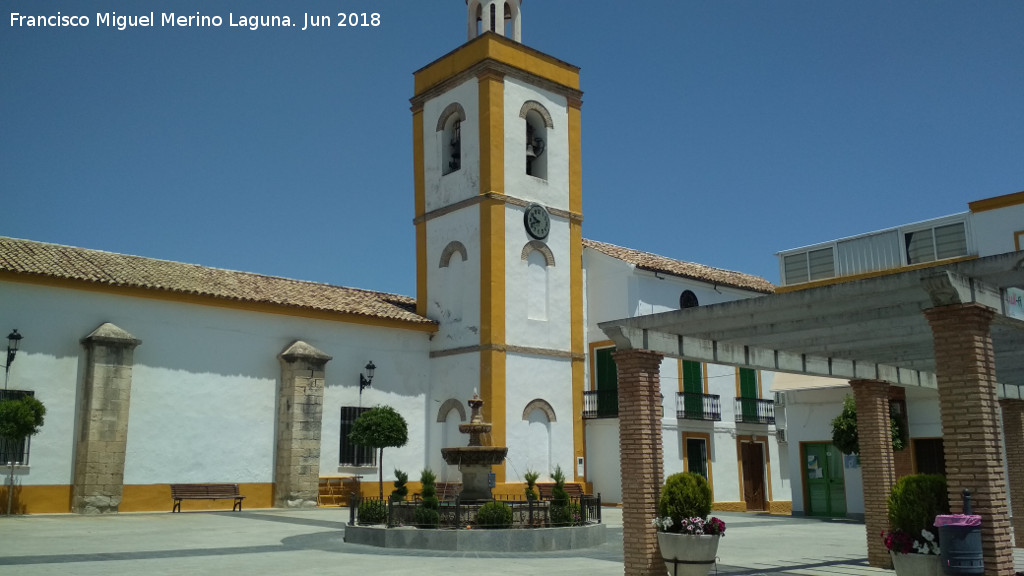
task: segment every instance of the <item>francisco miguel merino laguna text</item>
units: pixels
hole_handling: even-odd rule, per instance
[[[28,15],[15,12],[10,13],[10,27],[86,27],[92,24],[124,30],[128,28],[154,27],[158,24],[162,27],[222,27],[226,22],[229,27],[247,28],[253,30],[265,27],[290,27],[294,25],[289,15],[236,15],[229,13],[226,19],[220,15],[206,15],[197,11],[193,14],[162,13],[158,18],[153,11],[148,14],[125,15],[114,12],[101,12],[95,14],[95,21],[87,15],[71,15],[59,13],[48,15]]]

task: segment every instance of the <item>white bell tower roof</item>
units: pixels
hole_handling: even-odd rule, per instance
[[[467,0],[468,41],[488,31],[507,37],[521,43],[521,8],[522,0]]]

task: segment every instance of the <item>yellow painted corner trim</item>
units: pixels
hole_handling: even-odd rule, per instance
[[[919,264],[869,272],[858,274],[831,278],[787,286],[777,286],[775,290],[776,294],[792,292],[866,279],[890,275],[904,272],[941,266],[959,262],[977,259],[977,256],[967,256],[963,257],[946,259]]]
[[[1024,204],[1024,191],[1023,191],[971,202],[968,203],[969,209],[972,213],[994,210],[1012,206]]]
[[[493,33],[488,32],[470,41],[422,68],[414,73],[414,94],[418,96],[439,84],[470,69],[475,65],[488,61],[492,61],[518,69],[559,85],[579,91],[579,68],[539,51]]]

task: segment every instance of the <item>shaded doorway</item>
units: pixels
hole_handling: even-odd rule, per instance
[[[765,472],[764,445],[758,442],[741,442],[741,453],[743,484],[743,492],[747,511],[764,511],[767,507]]]

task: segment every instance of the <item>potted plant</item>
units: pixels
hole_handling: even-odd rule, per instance
[[[658,539],[662,557],[670,564],[669,573],[678,576],[706,576],[714,564],[720,539],[724,536],[725,522],[715,517],[708,517],[711,510],[712,496],[707,480],[701,475],[694,473],[678,473],[669,477],[662,488],[658,504],[658,516],[653,522],[658,530]]]
[[[890,494],[888,501],[888,516],[891,530],[882,535],[893,561],[894,568],[898,576],[938,576],[942,574],[938,555],[940,551],[937,530],[934,525],[935,516],[949,513],[946,479],[940,475],[915,474],[903,477],[897,481]]]

